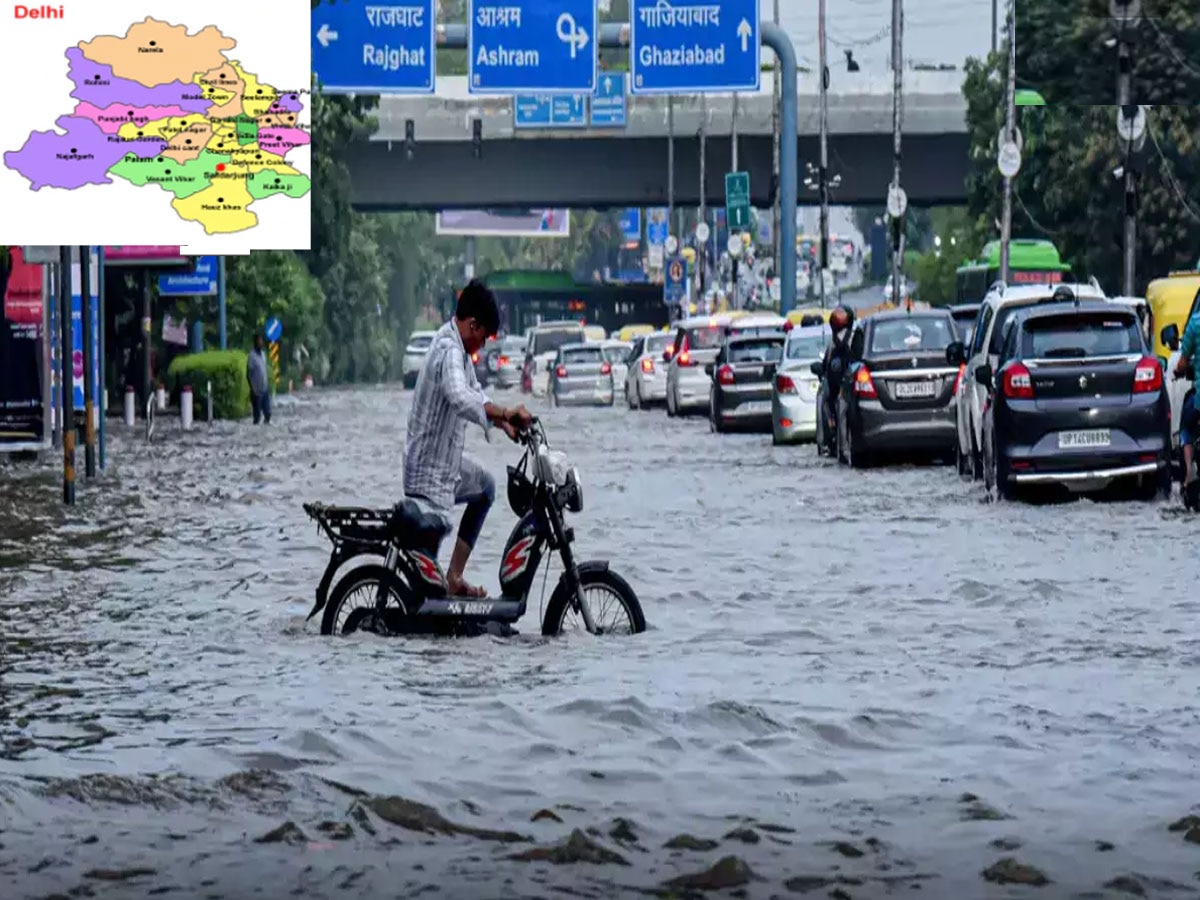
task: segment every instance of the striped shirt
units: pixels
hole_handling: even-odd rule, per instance
[[[454,506],[468,422],[489,428],[484,406],[488,401],[476,378],[474,366],[466,352],[454,318],[437,331],[427,353],[414,390],[414,397],[408,420],[404,467],[404,491],[406,496],[425,500],[438,511],[447,512]]]

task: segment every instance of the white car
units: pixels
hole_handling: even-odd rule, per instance
[[[1053,302],[1056,297],[1064,299],[1108,299],[1095,281],[1087,284],[1048,284],[1008,287],[1000,283],[993,285],[981,304],[970,346],[962,349],[961,374],[957,381],[956,406],[956,466],[960,475],[970,474],[974,481],[983,478],[983,409],[988,396],[988,386],[976,380],[976,370],[984,364],[996,369],[1004,333],[1004,326],[1011,318],[1014,311],[1040,303]]]
[[[629,409],[637,409],[665,402],[667,365],[664,361],[664,353],[671,347],[672,335],[667,332],[655,332],[636,339],[630,352],[630,362],[624,379],[624,395]]]
[[[432,331],[416,331],[411,334],[406,346],[402,359],[402,381],[405,388],[410,389],[414,387],[428,351],[436,332]]]
[[[822,325],[788,329],[783,351],[783,357],[773,380],[772,401],[772,423],[773,441],[774,445],[815,440],[817,431],[817,397],[820,380],[811,370],[812,363],[823,360],[826,348],[833,337],[828,325]]]
[[[705,370],[705,365],[715,360],[724,337],[724,330],[731,320],[729,315],[687,317],[678,323],[673,344],[664,351],[662,359],[667,368],[666,385],[666,405],[668,416],[673,417],[682,414],[703,412],[707,414],[712,380]]]
[[[610,363],[615,384],[619,385],[624,383],[630,362],[633,345],[633,341],[624,341],[613,339],[606,339],[600,342],[605,359]]]

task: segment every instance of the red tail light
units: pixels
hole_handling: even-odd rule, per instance
[[[1004,370],[1002,389],[1005,397],[1012,399],[1032,399],[1034,395],[1030,371],[1021,363],[1014,363]]]
[[[473,364],[478,364],[479,356],[478,352],[474,352],[471,357]]]
[[[675,349],[673,345],[670,346],[665,349],[665,357],[668,361],[674,354]]]
[[[776,388],[777,392],[781,394],[797,394],[797,389],[793,380],[790,376],[782,375],[778,375],[775,380]]]
[[[602,375],[607,375],[611,374],[612,370],[611,364],[606,361],[602,365],[600,371]]]
[[[556,367],[555,371],[556,377],[561,378],[567,377],[567,370],[565,366],[560,364]]]
[[[689,366],[692,364],[690,358],[690,352],[685,349],[678,354],[678,363],[682,366]]]
[[[732,369],[729,365],[722,365],[717,372],[717,378],[719,383],[723,385],[732,385],[734,382],[734,373]]]
[[[649,358],[643,358],[641,361],[641,368],[643,372],[652,374],[654,371],[654,366],[653,361]]]
[[[785,323],[782,330],[786,333],[790,332],[794,328],[794,324],[789,318]]]
[[[1161,365],[1156,358],[1147,356],[1140,361],[1135,369],[1132,393],[1145,393],[1159,391],[1163,385],[1163,374]]]
[[[956,376],[952,392],[952,395],[957,395],[966,370],[966,364],[960,364],[957,376]]]
[[[501,355],[498,360],[498,365],[503,366],[508,365],[509,361],[509,357]]]
[[[854,383],[854,391],[857,396],[869,399],[876,398],[878,395],[869,370],[865,365],[856,372]]]

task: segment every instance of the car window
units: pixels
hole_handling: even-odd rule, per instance
[[[999,354],[1004,336],[1004,326],[1018,310],[1026,309],[1037,304],[1036,300],[1027,301],[1013,304],[1000,308],[996,313],[992,336],[989,342],[988,355]]]
[[[721,330],[715,326],[707,326],[687,329],[687,339],[689,348],[694,350],[717,349],[721,343]]]
[[[743,327],[731,326],[727,332],[729,337],[735,337],[780,334],[782,332],[782,327],[773,325],[744,326]]]
[[[945,348],[955,340],[952,321],[948,316],[910,316],[902,318],[890,319],[877,321],[872,331],[870,354],[905,353],[940,350]]]
[[[981,312],[981,315],[974,334],[970,353],[971,357],[982,352],[982,344],[994,315],[995,310],[993,306],[989,304],[985,304]]]
[[[751,341],[739,341],[728,345],[728,361],[734,363],[761,362],[777,362],[782,359],[783,339],[764,339]]]
[[[785,347],[786,358],[790,360],[805,359],[819,359],[823,357],[826,345],[826,340],[822,334],[797,337],[793,336],[787,340]]]
[[[670,344],[672,337],[668,334],[656,334],[646,338],[644,352],[660,355],[665,351]]]
[[[506,338],[502,344],[502,353],[512,356],[523,352],[526,344],[524,340],[520,338]]]
[[[603,348],[603,354],[606,360],[612,364],[621,364],[625,363],[629,356],[629,348],[622,345],[610,345]]]
[[[432,342],[432,336],[414,336],[409,341],[408,346],[417,349],[428,349]]]
[[[644,354],[646,347],[646,343],[645,338],[636,338],[630,353],[630,359],[634,359],[638,358]]]
[[[1021,354],[1026,359],[1065,359],[1142,353],[1142,339],[1136,316],[1103,312],[1034,319],[1025,323],[1021,340]]]
[[[603,361],[603,353],[600,347],[581,347],[562,350],[560,355],[563,363],[568,365],[575,364],[597,364]]]
[[[583,342],[585,338],[584,332],[580,329],[566,329],[562,330],[550,330],[535,332],[532,338],[532,353],[536,356],[555,351],[567,344]]]

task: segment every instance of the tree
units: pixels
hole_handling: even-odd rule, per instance
[[[1050,105],[1090,106],[1116,103],[1117,49],[1107,44],[1116,35],[1117,21],[1109,18],[1111,0],[1018,0],[1016,21],[1018,86],[1038,90]],[[1140,0],[1142,16],[1132,29],[1134,102],[1159,106],[1195,104],[1200,87],[1200,0]]]
[[[1116,292],[1121,284],[1122,260],[1123,185],[1112,173],[1124,163],[1124,149],[1116,133],[1114,107],[1042,107],[1021,109],[1019,125],[1024,138],[1022,168],[1013,183],[1013,235],[1051,238],[1079,277],[1095,276],[1106,290]],[[1149,112],[1149,135],[1142,155],[1145,169],[1139,180],[1137,248],[1135,254],[1139,293],[1148,280],[1173,269],[1193,267],[1200,244],[1200,107],[1159,107]],[[993,54],[986,60],[968,59],[964,85],[970,153],[967,194],[976,240],[999,237],[1003,181],[996,167],[996,148],[1004,117],[1003,54]]]

